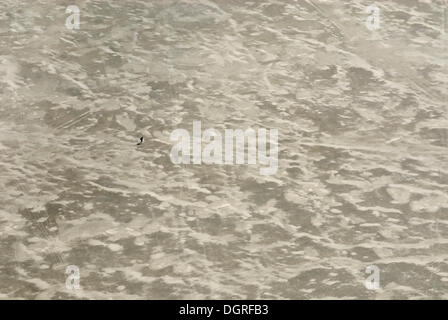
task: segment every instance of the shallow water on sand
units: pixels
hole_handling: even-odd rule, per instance
[[[65,28],[67,1],[0,1],[0,298],[53,298],[192,299],[227,298],[254,299],[395,298],[448,298],[448,142],[446,42],[443,1],[391,1],[379,3],[381,22],[379,30],[369,31],[365,25],[367,1],[350,1],[350,5],[325,1],[76,1],[81,13],[79,31]],[[201,120],[204,128],[279,128],[279,168],[275,175],[261,176],[256,165],[172,165],[170,133],[177,128],[191,129],[193,120]],[[373,264],[380,268],[380,290],[369,290],[365,287],[366,267]],[[79,266],[81,290],[66,289],[66,266]],[[146,137],[143,145],[136,147],[140,135]]]

